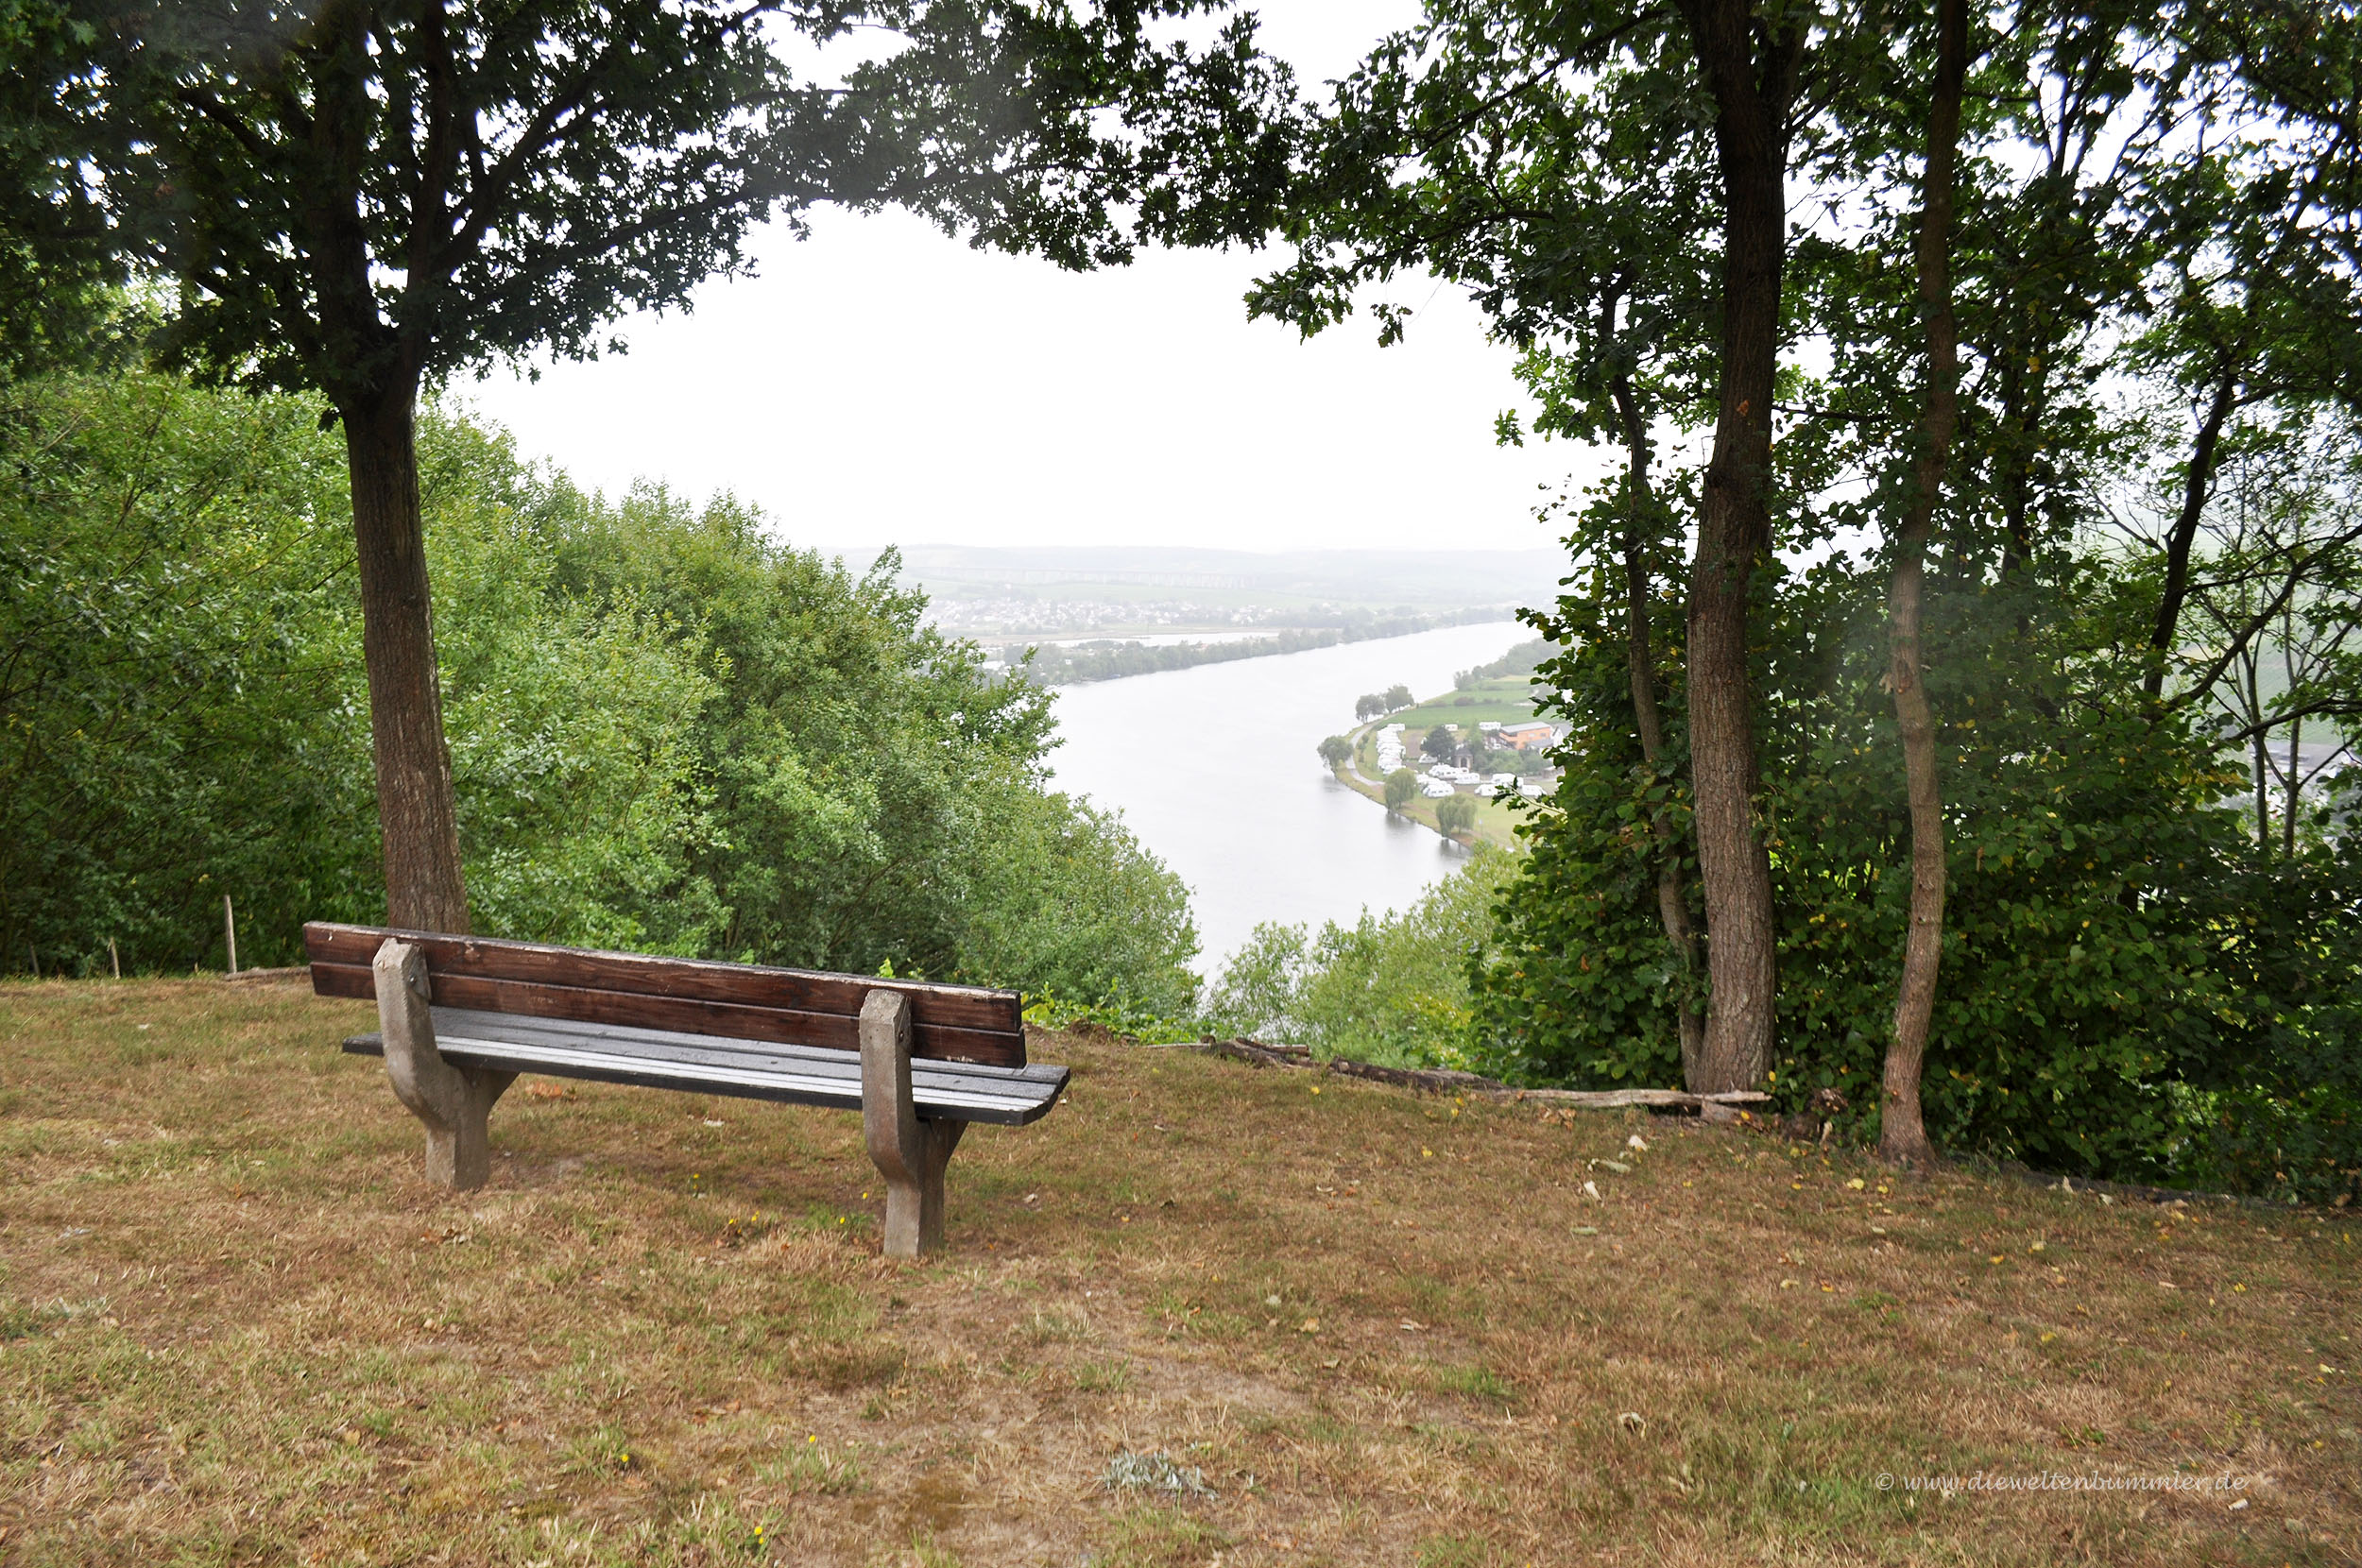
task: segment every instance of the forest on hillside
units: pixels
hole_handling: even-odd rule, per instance
[[[1042,762],[1055,739],[1048,694],[985,677],[979,650],[925,629],[923,596],[897,587],[890,554],[862,572],[778,542],[765,518],[725,498],[696,506],[652,486],[608,501],[521,461],[505,438],[453,414],[422,423],[421,475],[450,746],[470,894],[485,930],[524,939],[1013,985],[1084,1000],[1187,1011],[1195,942],[1182,888],[1114,819],[1044,787]],[[312,400],[199,390],[167,375],[137,372],[32,378],[0,390],[0,434],[12,476],[0,499],[0,972],[83,975],[219,968],[225,961],[221,895],[233,895],[244,964],[297,963],[305,920],[383,921],[385,907],[343,455]]]

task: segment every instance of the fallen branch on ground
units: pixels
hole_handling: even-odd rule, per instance
[[[1629,1107],[1702,1110],[1708,1106],[1732,1107],[1768,1102],[1772,1097],[1762,1091],[1736,1091],[1702,1094],[1668,1089],[1629,1089],[1603,1091],[1515,1088],[1475,1073],[1447,1069],[1406,1069],[1340,1059],[1320,1062],[1303,1046],[1267,1044],[1242,1038],[1224,1039],[1202,1037],[1197,1048],[1255,1065],[1309,1068],[1411,1088],[1417,1092],[1481,1095],[1490,1099],[1570,1108],[1611,1109]]]
[[[1503,1091],[1506,1099],[1545,1104],[1591,1109],[1608,1109],[1634,1106],[1659,1108],[1701,1109],[1706,1105],[1738,1106],[1768,1102],[1772,1097],[1762,1091],[1734,1091],[1701,1093],[1665,1089],[1636,1089],[1607,1091],[1531,1089]]]

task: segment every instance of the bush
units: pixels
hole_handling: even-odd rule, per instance
[[[1384,783],[1384,803],[1390,810],[1399,811],[1419,793],[1420,787],[1417,775],[1407,768],[1398,768],[1386,776]]]
[[[1402,912],[1374,916],[1366,911],[1352,927],[1329,922],[1315,935],[1307,927],[1263,923],[1219,976],[1207,1006],[1207,1023],[1223,1031],[1305,1044],[1324,1057],[1344,1056],[1398,1065],[1465,1066],[1471,1017],[1467,977],[1471,952],[1484,940],[1493,901],[1512,880],[1515,857],[1496,848],[1480,848],[1467,864]]]
[[[2187,1068],[2186,1124],[2194,1131],[2183,1163],[2197,1184],[2315,1202],[2362,1201],[2362,836],[2338,828],[2362,802],[2362,780],[2350,775],[2347,790],[2313,823],[2314,834],[2296,855],[2246,865],[2225,879],[2207,924],[2217,938],[2217,963],[2233,983],[2233,1000],[2214,1015],[2211,1046]]]
[[[199,392],[167,377],[137,374],[24,383],[7,394],[15,481],[0,499],[0,639],[18,650],[20,679],[0,693],[0,743],[12,782],[0,810],[0,927],[11,957],[38,948],[49,969],[104,971],[110,937],[128,969],[221,963],[220,895],[236,896],[244,963],[296,962],[303,920],[382,918],[383,890],[341,447],[305,400]],[[562,939],[693,950],[710,930],[716,906],[687,863],[708,830],[692,732],[712,693],[711,675],[696,635],[625,604],[593,607],[552,595],[549,569],[501,494],[462,482],[491,448],[431,419],[420,435],[433,476],[425,495],[464,861],[486,929]]]
[[[1473,831],[1478,816],[1478,806],[1475,797],[1455,793],[1437,801],[1435,810],[1437,824],[1446,835],[1457,838]]]

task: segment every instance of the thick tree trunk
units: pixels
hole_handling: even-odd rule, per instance
[[[1771,431],[1785,249],[1785,118],[1803,38],[1792,26],[1760,29],[1749,0],[1683,0],[1700,64],[1718,109],[1716,132],[1725,207],[1719,417],[1704,483],[1691,580],[1686,661],[1695,834],[1706,915],[1710,996],[1698,1086],[1710,1092],[1749,1088],[1761,1082],[1772,1065],[1777,958],[1768,858],[1757,817],[1759,777],[1748,659],[1754,573],[1769,559]]]
[[[2183,501],[2167,541],[2165,571],[2156,620],[2150,637],[2149,664],[2144,679],[2145,691],[2153,699],[2161,695],[2177,632],[2179,616],[2187,597],[2189,567],[2197,531],[2212,491],[2221,432],[2236,405],[2236,373],[2227,358],[2195,438],[2186,475]]]
[[[471,928],[458,848],[452,778],[442,723],[415,445],[415,391],[406,384],[366,404],[339,407],[347,442],[364,622],[364,651],[370,698],[375,770],[390,925],[406,929],[468,934]]]
[[[1651,582],[1645,555],[1648,514],[1652,509],[1647,434],[1627,377],[1617,377],[1612,390],[1624,430],[1628,458],[1626,527],[1622,543],[1627,605],[1627,665],[1636,729],[1645,761],[1655,774],[1666,746],[1662,718],[1656,695],[1651,621]],[[1702,964],[1680,863],[1680,848],[1665,809],[1652,813],[1652,829],[1660,855],[1656,889],[1663,929],[1687,973],[1693,976]],[[1703,1074],[1704,1020],[1686,993],[1676,1000],[1676,1020],[1685,1088],[1698,1093]]]

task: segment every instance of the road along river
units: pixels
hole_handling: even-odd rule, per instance
[[[1259,922],[1351,921],[1363,909],[1399,909],[1461,862],[1464,852],[1335,781],[1315,752],[1320,739],[1352,729],[1356,698],[1401,683],[1423,698],[1449,690],[1455,672],[1492,660],[1533,634],[1512,622],[1461,627],[1063,688],[1056,701],[1062,744],[1051,755],[1057,786],[1121,812],[1133,832],[1188,883],[1201,940],[1200,972],[1211,976]]]

